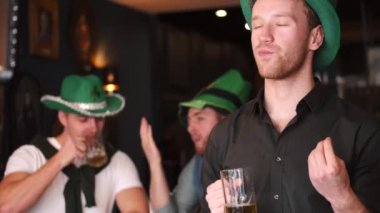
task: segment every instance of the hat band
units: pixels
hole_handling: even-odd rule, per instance
[[[236,108],[240,107],[242,104],[241,100],[234,94],[224,90],[216,88],[211,88],[201,92],[200,96],[201,95],[208,94],[208,95],[212,95],[216,96],[221,97],[230,101],[236,106]]]
[[[97,110],[104,109],[106,106],[106,101],[102,101],[104,102],[96,103],[77,103],[73,102],[69,103],[71,105],[76,108],[79,108],[83,110]]]
[[[65,100],[58,96],[44,95],[41,99],[41,101],[48,100],[56,102],[67,106],[73,109],[86,110],[101,110],[106,108],[107,107],[107,103],[105,100],[101,102],[95,103],[90,103],[76,102],[72,102]]]

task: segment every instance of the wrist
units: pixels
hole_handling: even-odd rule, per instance
[[[163,170],[163,167],[160,161],[156,162],[149,163],[150,170],[153,172],[156,172],[158,170]]]
[[[59,155],[60,154],[57,154],[51,158],[51,162],[59,168],[59,170],[61,170],[66,166],[65,163]]]
[[[71,163],[74,159],[71,159],[59,150],[53,157],[52,160],[58,165],[61,170]]]
[[[369,212],[363,204],[352,190],[351,188],[348,192],[344,193],[342,193],[340,197],[336,199],[335,199],[330,202],[334,211],[334,213],[351,213],[349,212],[356,213],[367,213]]]
[[[148,157],[146,158],[150,167],[156,167],[161,166],[162,162],[161,163],[161,158],[155,157],[149,156],[151,157]]]

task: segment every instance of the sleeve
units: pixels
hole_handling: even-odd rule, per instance
[[[115,182],[115,194],[116,194],[121,191],[128,188],[138,187],[142,187],[142,184],[140,180],[138,172],[133,162],[128,155],[120,151],[117,151],[112,158],[112,164],[114,164],[114,177],[113,175]]]
[[[178,207],[173,199],[173,197],[171,197],[168,203],[163,207],[159,209],[156,209],[152,212],[157,213],[175,213],[179,212],[178,209]]]
[[[370,211],[371,212],[380,212],[380,204],[379,200],[380,188],[380,153],[379,155],[380,147],[380,129],[378,125],[374,126],[369,126],[365,123],[360,129],[357,136],[358,140],[356,145],[355,158],[354,168],[351,168],[349,172],[351,177],[351,182],[353,189],[359,198]]]
[[[203,157],[203,162],[201,175],[202,179],[203,194],[201,202],[201,212],[210,212],[207,202],[205,198],[208,186],[220,178],[219,172],[223,167],[223,160],[224,152],[228,148],[224,146],[227,145],[228,137],[228,129],[225,122],[221,122],[214,128],[210,135],[207,147]],[[222,147],[225,147],[223,151]]]
[[[234,137],[238,133],[234,132],[239,130],[238,126],[242,125],[244,120],[240,119],[243,112],[243,108],[236,111],[228,116],[217,124],[211,132],[209,138],[206,150],[203,157],[203,161],[201,175],[202,186],[203,190],[203,194],[201,202],[201,212],[203,213],[210,212],[207,202],[205,198],[207,191],[207,187],[215,181],[220,179],[220,170],[225,169],[225,156],[229,149],[229,143],[235,140]]]
[[[38,170],[40,167],[46,163],[46,160],[40,150],[36,147],[32,145],[23,145],[13,152],[9,159],[8,160],[5,171],[4,176],[14,172],[23,172],[32,173]]]
[[[197,193],[194,184],[194,178],[195,160],[194,156],[190,161],[185,167],[182,171],[179,177],[178,182],[176,186],[171,195],[169,203],[162,208],[155,211],[155,212],[160,213],[192,212],[195,212],[199,205],[199,200],[196,193]]]

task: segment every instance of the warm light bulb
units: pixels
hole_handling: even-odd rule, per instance
[[[113,93],[113,92],[118,90],[119,88],[119,86],[115,84],[109,83],[111,84],[107,84],[103,86],[103,89],[109,93]]]
[[[106,67],[107,63],[107,62],[105,54],[105,50],[102,48],[98,48],[94,55],[93,54],[92,61],[94,66],[99,69],[102,68]]]
[[[221,10],[217,10],[215,13],[216,16],[219,17],[223,17],[227,16],[227,11],[225,10],[219,9]]]

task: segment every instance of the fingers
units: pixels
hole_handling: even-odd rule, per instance
[[[141,118],[140,129],[140,134],[141,140],[145,139],[146,131],[147,131],[147,127],[148,123],[145,117],[143,117]]]
[[[148,121],[147,121],[145,117],[142,117],[141,121],[140,130],[140,136],[144,147],[145,146],[152,146],[152,143],[155,143],[153,137],[152,128]]]
[[[331,138],[329,137],[319,142],[315,149],[311,152],[308,159],[308,163],[309,177],[314,188],[324,197],[331,202],[340,198],[344,192],[350,191],[349,177],[346,169],[344,161],[337,156],[334,151]]]
[[[144,147],[146,143],[149,142],[149,134],[151,134],[151,127],[149,123],[148,122],[145,117],[142,117],[141,122],[140,128],[140,132],[141,142]]]
[[[223,212],[224,210],[224,202],[225,204],[224,198],[222,182],[221,180],[218,180],[208,186],[207,189],[206,200],[211,211],[212,212],[214,213],[219,212]]]
[[[150,165],[160,165],[161,159],[159,151],[153,138],[152,127],[146,119],[144,116],[141,120],[140,132],[141,144],[144,153]]]
[[[72,144],[72,145],[75,149],[75,153],[76,157],[80,158],[84,158],[88,147],[87,146],[86,138],[85,137],[81,137],[77,136],[79,137],[70,138],[72,139],[67,142]]]
[[[329,166],[335,166],[337,162],[337,159],[332,145],[332,141],[330,137],[328,137],[323,141],[324,155],[326,160],[326,164]]]
[[[148,147],[147,143],[149,144],[152,140],[153,142],[152,134],[152,130],[151,126],[148,121],[147,121],[145,117],[142,117],[141,121],[140,130],[140,134],[141,142],[144,149],[147,145]]]
[[[337,163],[337,156],[336,156],[333,148],[332,141],[330,137],[327,137],[327,138],[319,142],[314,150],[310,153],[308,161],[318,167],[334,167]]]
[[[150,124],[149,125],[148,123],[147,128],[146,134],[147,140],[151,143],[149,144],[154,143],[152,131],[152,128]]]
[[[323,141],[320,141],[317,145],[315,149],[310,153],[309,158],[309,162],[311,162],[314,166],[315,167],[319,168],[320,167],[325,167],[327,163],[326,164],[326,159],[324,155],[325,155],[324,152]]]
[[[59,158],[64,166],[68,165],[70,163],[75,159],[84,159],[87,148],[85,140],[85,137],[74,137],[68,136],[70,137],[66,138],[64,143],[58,153]]]

